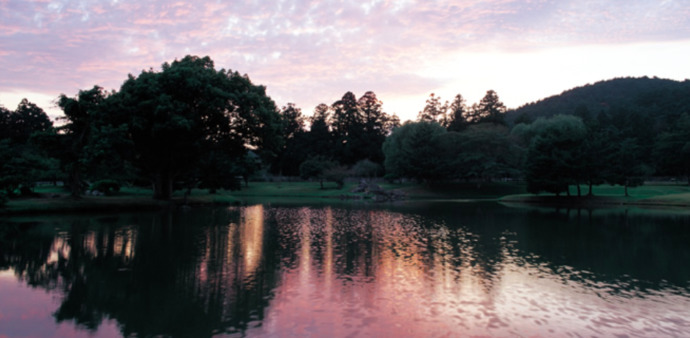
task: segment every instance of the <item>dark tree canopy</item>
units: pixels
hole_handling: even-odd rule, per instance
[[[448,120],[447,127],[448,131],[454,131],[458,132],[463,130],[467,127],[468,123],[466,119],[468,113],[468,109],[466,105],[466,101],[461,94],[457,94],[448,109]]]
[[[61,133],[58,137],[59,148],[51,148],[52,152],[57,155],[63,168],[68,174],[67,184],[70,188],[73,197],[79,197],[84,189],[84,176],[91,164],[88,160],[90,156],[88,145],[97,140],[93,134],[96,129],[95,122],[102,118],[103,105],[108,95],[101,87],[94,86],[91,90],[80,90],[76,97],[72,98],[63,94],[58,97],[58,106],[62,109],[65,116],[66,123],[60,127]]]
[[[161,72],[151,70],[142,72],[137,78],[131,75],[111,101],[116,107],[113,112],[119,115],[113,120],[115,124],[123,123],[128,126],[133,144],[135,166],[152,179],[155,199],[170,199],[173,189],[173,184],[177,179],[188,179],[204,157],[212,153],[214,158],[241,158],[246,152],[246,146],[254,147],[268,157],[274,156],[279,150],[282,143],[280,135],[281,122],[274,103],[265,93],[265,87],[253,85],[247,76],[227,70],[216,70],[210,57],[187,56],[181,60],[163,64]]]
[[[305,128],[305,117],[301,114],[301,109],[288,102],[287,106],[283,107],[280,112],[283,128],[281,132],[285,142],[282,148],[273,161],[271,170],[275,174],[291,176],[299,176],[299,165],[307,158],[309,145]]]
[[[20,194],[29,194],[36,180],[46,177],[47,172],[55,166],[54,161],[47,157],[34,140],[41,133],[53,133],[53,125],[45,112],[40,108],[26,99],[22,99],[14,112],[0,106],[0,205],[3,204],[5,194],[12,195],[19,189]]]
[[[448,102],[444,103],[441,102],[441,97],[431,93],[426,101],[426,104],[423,110],[418,113],[418,121],[431,122],[436,122],[443,126],[447,126],[447,120]]]
[[[438,164],[440,158],[442,153],[439,144],[439,137],[445,134],[446,130],[439,123],[426,121],[416,122],[408,122],[394,130],[392,134],[387,138],[383,145],[383,151],[385,155],[385,168],[388,173],[398,177],[406,177],[415,179],[419,181],[431,181],[443,178],[442,169]]]
[[[472,107],[471,113],[468,117],[467,120],[471,122],[487,122],[497,124],[505,124],[504,116],[507,110],[504,104],[500,100],[497,93],[492,90],[488,90],[485,95],[480,101],[480,102]]]
[[[46,131],[54,126],[53,125],[46,113],[39,107],[25,98],[19,104],[16,110],[10,113],[6,122],[6,126],[3,128],[13,141],[22,143],[27,142],[32,133]]]

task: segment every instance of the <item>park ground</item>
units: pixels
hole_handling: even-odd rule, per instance
[[[334,183],[325,183],[323,190],[317,182],[250,182],[248,187],[244,187],[239,191],[219,191],[215,194],[210,194],[205,190],[193,190],[185,197],[185,191],[177,191],[171,201],[160,201],[152,199],[152,190],[135,187],[124,187],[117,193],[112,196],[84,196],[79,199],[72,199],[62,187],[50,186],[40,186],[35,189],[37,197],[12,199],[0,210],[0,214],[18,214],[149,210],[161,209],[188,205],[192,206],[205,205],[239,205],[278,202],[335,204],[336,203],[373,203],[370,196],[363,193],[351,193],[358,183],[346,183],[342,189],[337,189]],[[594,197],[584,197],[580,198],[545,194],[535,195],[526,193],[524,184],[511,182],[495,182],[493,183],[448,183],[433,185],[410,183],[395,184],[385,183],[380,184],[381,188],[388,190],[398,190],[405,193],[407,200],[431,200],[453,201],[483,200],[514,204],[532,204],[574,206],[581,207],[603,207],[615,205],[631,205],[647,207],[671,208],[690,208],[690,186],[679,184],[668,184],[652,183],[629,189],[629,196],[624,196],[624,187],[603,185],[594,187]],[[574,197],[577,189],[571,186],[571,193]]]

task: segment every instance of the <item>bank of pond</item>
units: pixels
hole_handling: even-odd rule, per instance
[[[690,185],[663,183],[652,183],[628,189],[629,196],[624,196],[624,187],[603,185],[593,187],[593,196],[578,196],[576,187],[570,187],[571,194],[558,196],[551,194],[527,194],[523,182],[483,182],[420,184],[414,183],[367,183],[363,189],[361,183],[347,183],[341,188],[327,183],[322,189],[318,182],[251,182],[237,191],[220,190],[214,193],[199,189],[175,191],[171,200],[154,200],[150,189],[126,186],[109,196],[88,193],[77,200],[70,197],[68,191],[59,186],[42,185],[35,188],[32,196],[10,199],[0,210],[0,215],[43,213],[55,213],[154,210],[205,205],[242,205],[267,201],[304,203],[311,202],[326,204],[392,202],[424,200],[453,201],[477,201],[490,200],[513,204],[590,208],[624,205],[644,206],[650,208],[690,208]]]

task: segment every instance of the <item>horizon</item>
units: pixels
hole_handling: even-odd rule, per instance
[[[129,74],[137,76],[145,69],[159,70],[162,64],[189,55],[210,56],[217,68],[232,69],[249,76],[254,84],[265,86],[278,108],[292,102],[308,117],[319,103],[332,104],[350,90],[358,97],[372,90],[382,102],[384,111],[397,114],[402,121],[415,119],[431,92],[450,102],[457,93],[462,94],[469,105],[479,101],[488,90],[495,90],[507,107],[512,109],[582,86],[621,77],[653,77],[681,81],[690,78],[690,66],[684,58],[690,54],[690,4],[675,1],[649,2],[638,0],[619,4],[539,1],[443,1],[432,4],[413,1],[397,2],[375,0],[356,4],[331,1],[277,1],[266,3],[221,4],[211,1],[189,4],[180,2],[156,1],[143,4],[123,0],[70,2],[66,0],[42,1],[1,0],[0,76],[7,80],[0,83],[0,105],[12,110],[24,97],[43,108],[53,119],[62,112],[51,103],[62,93],[72,98],[79,91],[98,85],[109,91],[118,90]]]

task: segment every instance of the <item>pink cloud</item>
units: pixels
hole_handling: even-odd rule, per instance
[[[515,0],[473,1],[388,1],[344,2],[331,0],[315,1],[270,1],[231,3],[207,0],[191,3],[176,1],[67,2],[0,0],[0,76],[13,80],[0,84],[0,91],[19,85],[48,93],[71,92],[97,84],[118,86],[127,75],[189,54],[210,55],[219,67],[237,69],[269,87],[269,93],[294,101],[304,102],[306,112],[314,102],[340,96],[344,90],[363,92],[374,87],[397,96],[442,84],[446,80],[426,78],[415,73],[421,64],[431,62],[448,53],[483,50],[522,51],[577,44],[683,39],[690,37],[690,6],[677,2],[663,3],[633,0],[622,6],[610,3],[571,1],[519,1]]]

